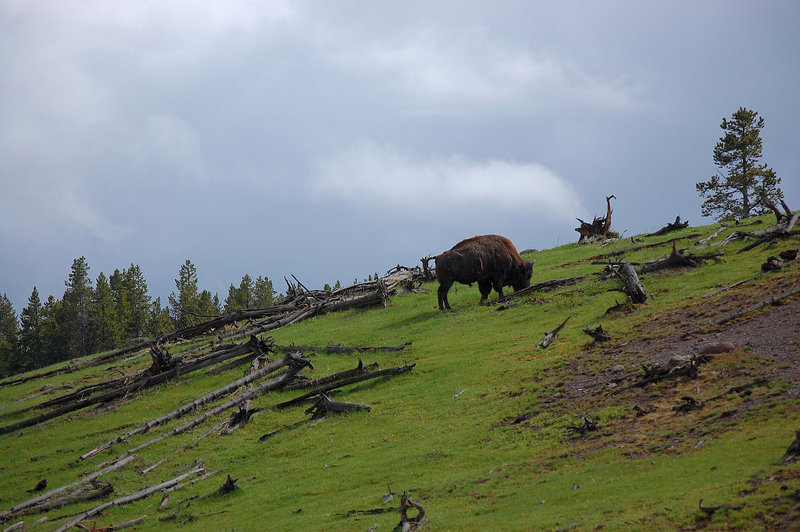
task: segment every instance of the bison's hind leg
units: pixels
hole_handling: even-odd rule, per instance
[[[488,301],[488,297],[492,289],[492,283],[489,281],[478,281],[479,290],[481,295],[480,303],[482,304]]]
[[[440,285],[437,292],[438,298],[438,305],[440,310],[451,309],[447,296],[449,290],[453,284],[453,280],[440,280]]]

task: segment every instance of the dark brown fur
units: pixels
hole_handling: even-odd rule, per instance
[[[451,309],[447,297],[448,291],[454,282],[471,285],[474,281],[478,283],[482,302],[486,301],[493,287],[503,298],[503,286],[511,286],[517,291],[529,286],[534,264],[523,260],[510,240],[498,235],[483,235],[463,240],[451,249],[435,257],[436,275],[440,284],[438,291],[438,302],[440,310]]]

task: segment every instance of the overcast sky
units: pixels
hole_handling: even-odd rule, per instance
[[[73,259],[86,256],[92,277],[134,264],[141,266],[152,296],[165,301],[186,258],[197,266],[200,288],[217,292],[222,300],[244,274],[268,276],[284,292],[283,276],[295,275],[310,289],[340,280],[345,284],[399,264],[412,266],[474,234],[500,233],[520,248],[545,248],[577,240],[576,219],[605,214],[605,195],[615,194],[613,228],[628,235],[656,230],[679,215],[694,225],[703,223],[695,183],[715,173],[711,150],[722,133],[719,123],[743,105],[765,118],[763,161],[776,170],[790,206],[800,209],[800,2],[793,1],[435,1],[358,2],[354,1],[55,1],[0,0],[0,293],[7,293],[19,313],[36,285],[43,300],[51,294],[60,299]]]

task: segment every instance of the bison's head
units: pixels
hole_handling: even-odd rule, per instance
[[[522,261],[514,270],[510,285],[515,289],[513,290],[518,291],[523,289],[529,287],[533,271],[534,262]]]

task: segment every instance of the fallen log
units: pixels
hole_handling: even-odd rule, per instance
[[[347,379],[357,376],[380,370],[380,366],[376,363],[370,364],[369,366],[365,366],[360,358],[356,368],[336,373],[328,376],[315,379],[297,379],[291,383],[284,386],[283,390],[294,390],[312,388],[326,385],[330,383]]]
[[[700,233],[692,233],[692,234],[653,243],[636,245],[586,258],[579,259],[571,262],[562,264],[562,267],[565,267],[589,261],[595,261],[624,255],[633,252],[674,243],[686,239],[692,239],[700,236]]]
[[[630,263],[624,263],[617,267],[610,267],[612,273],[618,277],[622,281],[623,285],[622,291],[627,295],[632,303],[638,304],[645,303],[647,299],[647,295],[645,290],[641,283],[635,270]]]
[[[93,479],[88,487],[80,488],[63,496],[57,498],[44,501],[36,505],[26,508],[24,512],[19,512],[26,514],[44,512],[70,505],[86,502],[103,498],[114,492],[113,486],[109,483],[102,484]]]
[[[579,276],[575,277],[558,279],[542,282],[514,292],[491,302],[491,304],[504,303],[512,299],[539,291],[544,290],[550,290],[564,286],[574,285],[590,276]]]
[[[121,459],[136,452],[141,449],[195,427],[211,417],[241,404],[250,399],[267,391],[277,389],[290,382],[301,369],[308,366],[308,362],[292,355],[287,355],[281,359],[272,363],[255,373],[244,377],[224,387],[220,388],[165,415],[150,421],[131,431],[92,450],[80,457],[81,460],[95,455],[112,445],[124,440],[126,436],[145,432],[154,426],[179,417],[199,406],[221,396],[231,392],[241,386],[242,382],[249,382],[274,371],[280,367],[288,364],[289,368],[287,372],[244,393],[239,396],[200,415],[178,427],[168,432],[128,450],[115,460]]]
[[[357,411],[372,411],[369,406],[353,403],[338,402],[330,399],[326,394],[322,393],[314,404],[305,411],[306,416],[310,414],[312,418],[317,418],[322,417],[332,413],[334,414]]]
[[[275,349],[281,351],[326,352],[330,354],[347,353],[384,352],[395,352],[402,351],[407,347],[412,345],[412,342],[407,342],[402,344],[393,346],[346,346],[339,344],[331,343],[324,346],[312,345],[276,345]]]
[[[299,404],[311,398],[335,389],[360,382],[386,376],[394,376],[409,372],[414,368],[416,364],[407,364],[402,366],[384,369],[340,381],[326,385],[284,402],[275,405],[275,408],[282,409]]]
[[[136,459],[137,455],[131,455],[117,462],[95,472],[84,476],[75,482],[55,488],[45,493],[12,506],[9,510],[0,513],[0,521],[5,521],[11,516],[25,511],[30,508],[42,503],[63,492],[76,488],[92,481],[114,470],[120,469]]]
[[[669,378],[673,378],[681,376],[687,376],[694,379],[698,377],[698,365],[709,361],[712,357],[704,355],[699,357],[693,356],[684,364],[668,368],[663,368],[659,366],[654,366],[648,367],[643,365],[644,374],[640,380],[628,386],[628,389],[635,388],[639,388]]]
[[[721,254],[691,255],[685,255],[682,251],[678,251],[674,242],[673,249],[669,256],[646,262],[639,270],[639,274],[649,273],[663,269],[672,268],[693,268],[702,265],[703,261],[708,260],[720,261]]]
[[[534,347],[534,350],[539,348],[544,349],[548,347],[557,337],[559,332],[564,327],[571,316],[568,316],[559,326],[549,332],[545,334],[544,338]]]
[[[65,532],[82,521],[99,514],[109,507],[116,506],[120,506],[140,500],[160,491],[166,489],[179,483],[184,479],[204,471],[203,465],[196,468],[184,474],[162,483],[144,488],[138,491],[103,504],[82,513],[64,525],[58,528],[56,532]]]
[[[729,314],[700,327],[694,329],[682,335],[683,339],[710,328],[721,325],[767,306],[776,304],[782,300],[800,293],[800,288],[791,290],[770,298],[760,303],[739,311]]]
[[[657,231],[646,235],[647,237],[660,236],[670,232],[673,232],[688,227],[689,223],[688,221],[681,222],[680,216],[677,216],[674,222],[668,224],[663,227]]]

